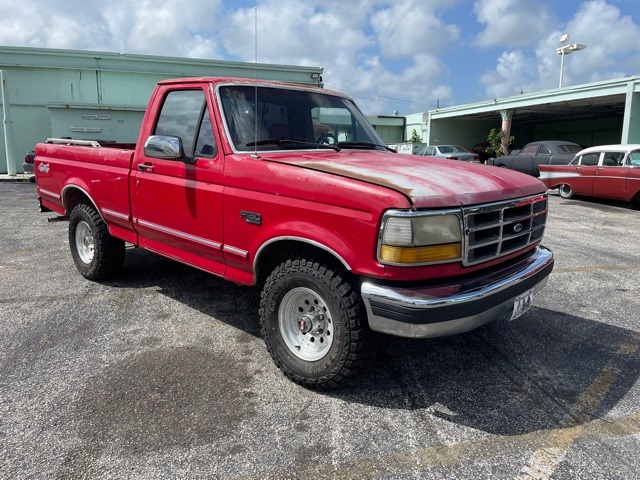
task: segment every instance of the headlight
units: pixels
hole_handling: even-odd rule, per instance
[[[382,226],[379,256],[381,262],[390,264],[413,265],[461,260],[462,252],[461,229],[461,219],[457,211],[438,212],[425,214],[391,211],[386,214]]]

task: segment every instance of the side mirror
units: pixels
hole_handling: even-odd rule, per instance
[[[167,160],[179,160],[192,165],[197,159],[185,156],[182,139],[176,136],[160,135],[153,135],[148,138],[144,146],[144,154],[149,157]]]

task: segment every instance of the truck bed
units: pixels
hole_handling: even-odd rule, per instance
[[[56,142],[40,143],[36,146],[37,167],[41,172],[48,171],[53,164],[55,175],[41,177],[38,183],[38,191],[43,206],[62,215],[66,213],[64,192],[67,187],[74,186],[79,188],[96,207],[110,226],[132,230],[129,182],[135,144],[126,144],[108,143],[103,146],[95,142],[84,142],[62,143]],[[90,195],[96,196],[100,199],[99,204]]]

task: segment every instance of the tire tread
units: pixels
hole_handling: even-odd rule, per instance
[[[282,370],[285,375],[293,381],[310,389],[319,390],[329,390],[342,386],[344,382],[366,366],[370,357],[369,339],[370,333],[364,312],[364,307],[358,294],[340,270],[334,269],[323,262],[313,258],[297,257],[285,261],[275,268],[266,281],[261,294],[260,311],[261,334],[265,341],[268,351],[276,365]],[[293,273],[298,273],[310,275],[329,286],[332,291],[339,297],[342,308],[346,313],[348,321],[348,346],[342,351],[342,357],[331,371],[319,377],[306,377],[291,370],[283,363],[274,347],[269,339],[268,330],[271,326],[266,317],[275,314],[267,305],[272,291],[278,282]]]
[[[124,264],[125,254],[125,248],[124,241],[110,235],[107,225],[94,207],[84,203],[76,206],[71,213],[69,225],[69,241],[73,259],[80,273],[89,280],[101,280],[113,277],[121,271]],[[81,261],[75,250],[75,228],[81,220],[86,221],[94,231],[95,253],[93,261],[88,265]]]

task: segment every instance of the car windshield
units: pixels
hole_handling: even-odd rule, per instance
[[[634,166],[640,166],[640,150],[636,150],[638,151],[633,151],[628,154],[628,164]]]
[[[451,146],[455,152],[469,153],[468,150],[467,150],[463,147],[455,145]]]
[[[385,149],[384,143],[358,109],[349,99],[325,93],[290,88],[241,85],[243,86],[221,86],[218,91],[219,98],[223,113],[226,131],[236,151],[255,151],[327,148]],[[258,100],[256,105],[256,92]]]

